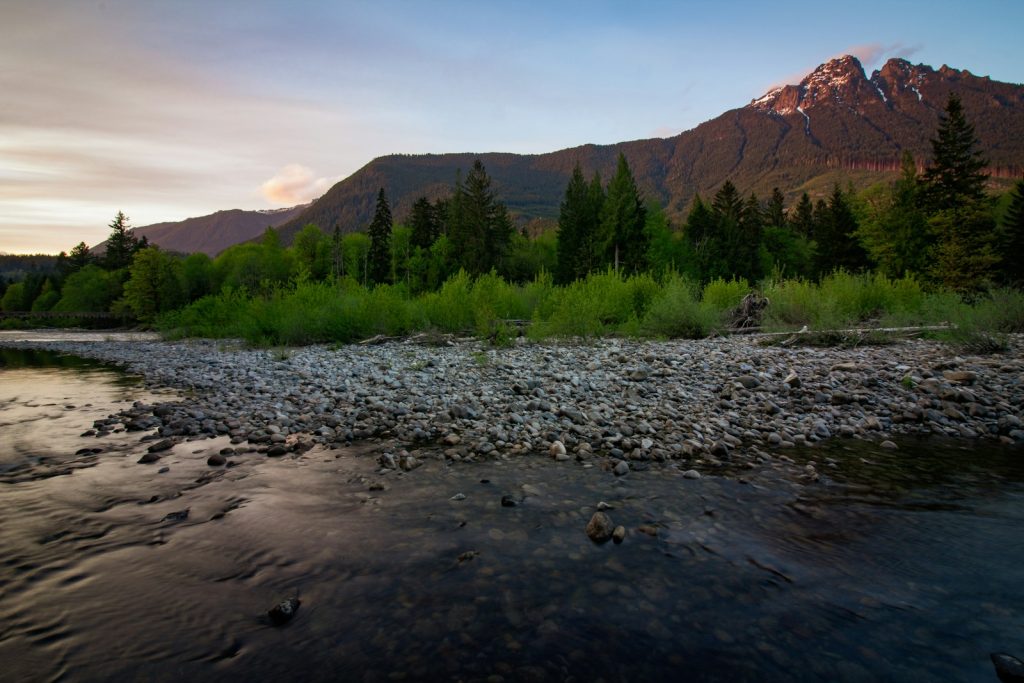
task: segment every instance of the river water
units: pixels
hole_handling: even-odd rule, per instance
[[[0,681],[188,680],[791,681],[995,681],[989,652],[1024,653],[1024,452],[988,444],[904,441],[896,453],[849,440],[789,454],[796,460],[814,459],[827,476],[814,485],[772,469],[692,480],[671,469],[638,470],[624,477],[538,457],[449,468],[435,459],[409,474],[377,474],[371,446],[275,459],[255,454],[233,456],[230,468],[210,468],[205,458],[227,445],[223,439],[182,443],[156,465],[139,465],[139,433],[82,438],[91,423],[133,400],[169,400],[148,393],[132,378],[93,363],[50,354],[1,350],[0,380]],[[614,507],[607,514],[630,531],[623,544],[594,545],[582,531],[600,500]],[[291,595],[302,600],[295,618],[282,628],[268,622],[267,609]]]

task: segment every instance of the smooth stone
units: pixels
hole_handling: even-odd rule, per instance
[[[226,464],[226,458],[218,453],[209,455],[207,461],[207,465],[214,467],[222,466]]]
[[[621,460],[616,463],[613,469],[613,473],[617,476],[622,476],[628,474],[630,470],[629,464],[625,460]]]
[[[159,454],[151,452],[146,452],[137,462],[140,464],[148,464],[156,462],[162,458]]]
[[[603,512],[595,512],[586,526],[585,532],[590,539],[597,543],[602,543],[608,541],[612,536],[614,531],[614,527],[609,516]]]
[[[890,440],[885,440],[880,443],[879,446],[885,449],[894,450],[898,449],[898,445]]]
[[[147,450],[150,453],[156,453],[171,449],[174,445],[174,441],[170,439],[164,439],[149,446]]]
[[[698,471],[694,469],[690,469],[683,472],[683,478],[695,480],[702,478],[702,475]]]
[[[618,544],[622,543],[626,535],[626,531],[625,527],[620,525],[616,527],[612,533],[612,539],[614,543]]]

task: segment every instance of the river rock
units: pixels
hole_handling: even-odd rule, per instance
[[[626,534],[626,530],[624,526],[620,525],[616,527],[612,533],[612,539],[614,543],[618,544],[622,543],[625,538]]]
[[[596,543],[603,543],[611,539],[614,532],[614,526],[609,516],[603,512],[595,512],[588,523],[585,530],[588,537]]]
[[[617,476],[622,476],[628,474],[630,470],[630,467],[627,461],[623,460],[619,460],[612,469],[613,473]]]
[[[174,441],[170,439],[163,439],[151,445],[147,448],[148,453],[156,453],[168,450],[174,446]]]
[[[990,657],[1000,681],[1004,683],[1024,683],[1024,662],[1016,657],[1003,653],[992,653]]]
[[[273,625],[278,626],[282,626],[288,623],[295,615],[301,604],[301,600],[296,596],[284,600],[273,606],[268,612],[268,617]]]
[[[222,455],[218,453],[210,455],[207,460],[207,464],[212,467],[218,467],[222,466],[226,464],[226,458]]]
[[[151,452],[146,452],[137,462],[140,464],[148,464],[156,462],[162,458],[159,454]]]

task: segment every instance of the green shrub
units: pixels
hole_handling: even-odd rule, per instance
[[[703,305],[697,300],[697,287],[691,282],[677,276],[672,276],[667,279],[661,293],[651,304],[642,321],[642,331],[648,335],[671,338],[701,338],[706,336],[711,328],[718,320],[718,312],[709,306]]]

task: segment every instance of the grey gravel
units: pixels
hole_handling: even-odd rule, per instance
[[[778,449],[807,447],[838,436],[884,443],[904,434],[930,434],[963,439],[1024,441],[1024,335],[1009,335],[1009,352],[990,356],[960,355],[949,345],[923,340],[856,349],[761,346],[750,336],[688,341],[651,342],[613,339],[519,344],[506,350],[468,339],[441,348],[402,340],[369,346],[312,346],[288,350],[287,357],[232,342],[201,340],[182,341],[2,342],[0,346],[43,348],[120,364],[154,388],[174,388],[188,398],[150,405],[139,404],[93,424],[91,439],[130,426],[161,446],[184,440],[224,435],[274,456],[300,453],[316,444],[334,448],[366,440],[381,442],[383,469],[410,472],[425,458],[442,457],[450,461],[490,460],[537,454],[574,464],[600,464],[620,475],[651,460],[700,474],[724,465],[779,464]]]

